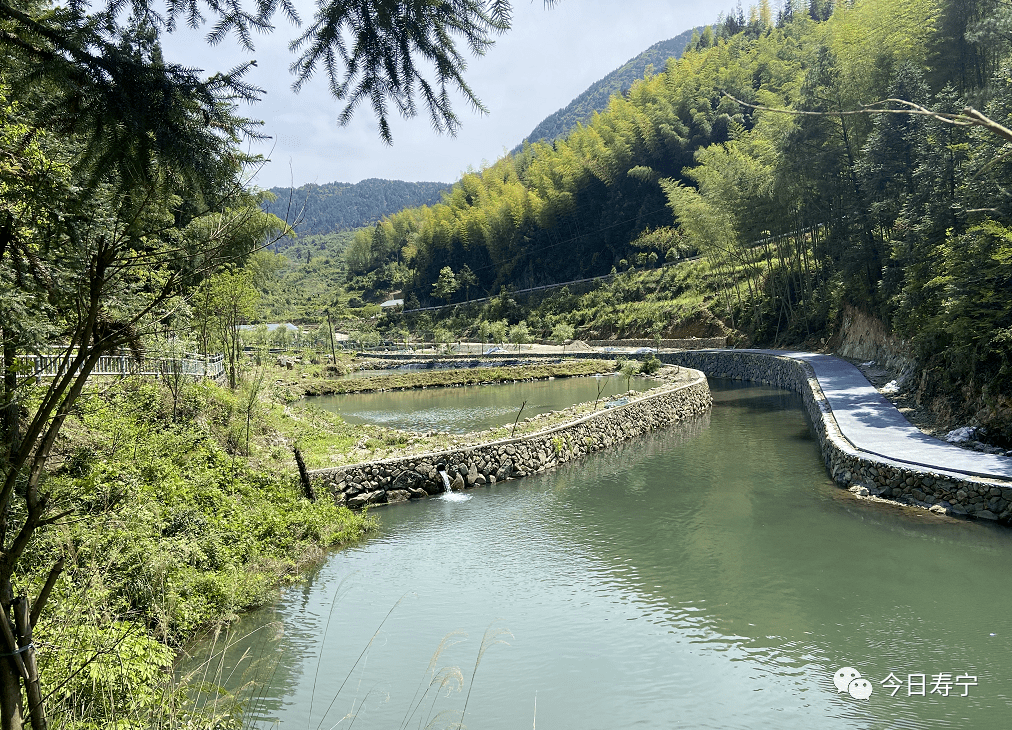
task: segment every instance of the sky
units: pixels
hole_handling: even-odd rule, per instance
[[[245,51],[231,39],[212,47],[205,42],[206,27],[201,31],[182,30],[162,37],[165,59],[209,72],[226,71],[253,58],[258,66],[245,78],[267,92],[256,105],[241,108],[239,113],[264,121],[263,131],[273,139],[246,147],[269,158],[252,182],[260,188],[298,186],[308,183],[355,182],[369,178],[421,181],[454,182],[469,169],[493,162],[524,139],[542,119],[568,104],[587,87],[655,43],[673,37],[693,27],[715,22],[720,13],[730,10],[730,1],[716,2],[693,0],[563,0],[548,10],[541,0],[515,0],[513,26],[482,58],[469,57],[465,79],[490,112],[486,116],[473,111],[459,97],[454,107],[462,124],[455,137],[434,133],[424,112],[411,119],[391,118],[394,144],[390,147],[379,140],[376,120],[367,106],[360,107],[351,123],[341,128],[336,120],[344,104],[330,96],[322,76],[292,93],[291,56],[286,44],[299,32],[288,20],[278,17],[274,33],[255,38],[256,52]],[[295,0],[304,22],[312,17],[313,3]]]

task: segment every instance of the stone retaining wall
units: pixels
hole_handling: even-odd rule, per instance
[[[313,471],[310,476],[316,487],[328,490],[338,503],[355,507],[410,499],[443,492],[446,488],[435,466],[442,461],[454,489],[468,488],[540,472],[655,429],[698,416],[709,410],[712,400],[705,377],[699,372],[691,382],[662,386],[624,404],[618,404],[572,421],[532,434],[452,450]]]
[[[887,459],[858,450],[842,434],[811,366],[805,362],[786,357],[757,353],[728,351],[660,353],[659,360],[700,370],[709,376],[756,382],[792,390],[801,395],[812,426],[819,440],[827,469],[836,483],[862,497],[885,498],[947,514],[965,515],[1009,524],[1012,520],[1012,487],[1006,482],[937,471]]]

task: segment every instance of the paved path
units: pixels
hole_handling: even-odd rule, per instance
[[[854,365],[834,356],[800,352],[768,350],[752,350],[761,353],[785,356],[805,361],[812,366],[843,434],[856,448],[891,460],[948,472],[984,477],[1012,479],[1012,458],[970,451],[925,434],[911,424],[864,376]]]

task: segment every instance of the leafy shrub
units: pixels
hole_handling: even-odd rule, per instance
[[[649,375],[656,373],[662,366],[661,362],[655,355],[651,354],[641,363],[640,370],[641,373]]]

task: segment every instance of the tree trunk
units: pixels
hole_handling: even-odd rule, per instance
[[[14,601],[13,606],[19,648],[22,652],[23,661],[27,671],[28,677],[25,685],[29,708],[29,717],[33,730],[47,730],[48,725],[41,691],[34,647],[32,643],[32,627],[29,616],[30,612],[28,598],[20,597]]]
[[[12,661],[3,661],[0,667],[0,726],[5,730],[22,730],[24,726],[23,721],[23,708],[19,674],[13,667]]]
[[[0,653],[8,655],[5,659],[0,660],[0,727],[4,730],[22,730],[24,726],[24,717],[21,681],[27,674],[20,655],[16,652],[18,648],[15,642],[8,615],[8,608],[13,600],[13,591],[10,581],[5,581],[0,590]]]

